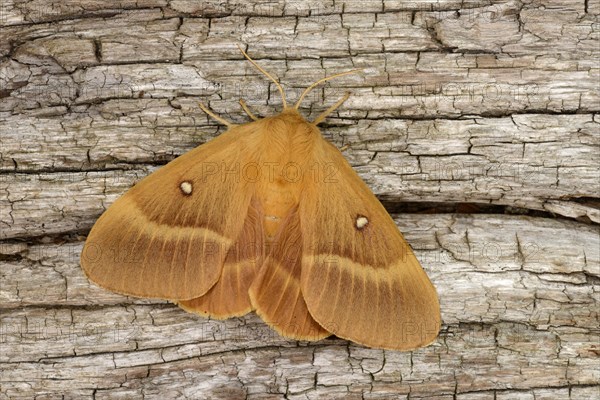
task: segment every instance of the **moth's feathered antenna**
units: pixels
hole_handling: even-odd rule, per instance
[[[334,104],[331,106],[326,110],[319,115],[312,123],[316,125],[322,121],[331,113],[347,100],[350,96],[351,92],[346,92],[344,96]]]
[[[314,88],[318,85],[328,80],[347,75],[363,71],[360,69],[356,69],[358,70],[353,70],[336,74],[333,75],[328,77],[323,78],[310,85],[308,88],[306,88],[299,98],[297,102],[293,108],[298,109],[302,101],[307,94]]]
[[[258,117],[255,116],[247,106],[245,101],[242,98],[241,100],[240,98],[239,103],[248,116],[253,120],[256,121],[258,120]]]
[[[206,106],[201,102],[198,102],[199,108],[203,111],[208,115],[229,128],[230,128],[236,125],[220,117],[214,113]]]
[[[238,47],[241,52],[244,56],[249,61],[262,73],[270,79],[275,83],[282,97],[282,101],[284,109],[287,108],[286,98],[285,95],[284,91],[282,87],[276,79],[270,74],[258,65],[255,61],[251,59],[245,51],[238,44]]]

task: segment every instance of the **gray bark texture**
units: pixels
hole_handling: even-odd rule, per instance
[[[461,399],[598,399],[600,377],[599,306],[600,278],[599,113],[599,3],[586,0],[429,0],[409,2],[394,0],[257,1],[125,0],[1,0],[0,63],[0,399]],[[302,103],[301,112],[312,119],[349,90],[353,96],[321,125],[322,134],[338,147],[349,146],[344,155],[390,211],[439,292],[442,310],[443,328],[435,344],[412,352],[382,351],[335,338],[314,342],[297,342],[280,337],[253,314],[220,322],[189,314],[168,302],[124,297],[89,283],[79,267],[79,256],[87,233],[102,212],[140,178],[225,130],[196,107],[199,99],[221,116],[235,122],[249,121],[236,102],[243,96],[257,115],[272,115],[282,109],[278,90],[240,55],[238,44],[281,81],[291,102],[315,79],[360,67],[363,73],[341,77],[318,88]]]

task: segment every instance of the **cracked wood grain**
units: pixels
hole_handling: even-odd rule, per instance
[[[582,0],[532,1],[479,0],[271,2],[160,0],[80,1],[6,0],[0,6],[0,364],[0,399],[50,398],[339,399],[591,399],[598,396],[600,256],[599,143],[598,4]],[[433,205],[424,213],[395,214],[395,219],[440,293],[444,326],[435,345],[409,353],[367,349],[333,337],[313,344],[281,339],[254,315],[215,322],[186,313],[166,302],[123,297],[91,285],[78,267],[84,237],[102,211],[137,181],[164,164],[224,131],[197,108],[198,99],[234,122],[246,122],[237,102],[242,96],[258,115],[271,115],[282,107],[276,89],[245,62],[235,46],[239,43],[281,80],[291,101],[316,78],[359,67],[364,73],[343,77],[310,94],[300,110],[314,117],[348,90],[354,94],[323,126],[322,133],[338,147],[350,146],[344,154],[364,180],[391,210],[406,204]],[[447,204],[460,213],[445,213]]]
[[[439,291],[445,327],[436,344],[411,354],[365,349],[334,338],[310,344],[282,339],[268,328],[254,315],[223,321],[213,321],[189,314],[164,302],[132,299],[105,291],[90,284],[81,272],[78,263],[82,242],[3,246],[3,253],[13,255],[3,268],[2,327],[4,377],[11,377],[40,367],[42,375],[59,368],[60,379],[72,382],[72,389],[85,391],[91,385],[111,396],[137,393],[116,383],[138,386],[157,393],[168,393],[177,388],[194,394],[202,381],[210,380],[202,395],[217,395],[221,386],[231,388],[232,380],[241,393],[250,386],[262,392],[283,377],[286,388],[276,386],[292,398],[303,398],[301,392],[310,393],[309,398],[328,395],[341,398],[341,392],[372,394],[410,393],[413,398],[426,397],[427,393],[467,395],[472,392],[491,393],[506,384],[532,393],[545,385],[557,388],[573,386],[585,391],[599,379],[595,366],[598,348],[596,342],[600,249],[599,228],[574,222],[529,218],[525,225],[522,217],[443,215],[401,215],[396,219]],[[60,390],[40,377],[31,381],[30,393]],[[77,380],[83,367],[89,380]],[[7,394],[20,385],[7,382]],[[181,380],[167,377],[181,373]],[[113,372],[103,376],[105,367]],[[560,249],[571,249],[561,255]]]

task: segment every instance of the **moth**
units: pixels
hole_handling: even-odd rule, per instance
[[[317,126],[349,97],[349,92],[310,123],[298,111],[300,103],[313,88],[325,81],[354,71],[323,78],[308,87],[294,106],[288,106],[283,87],[240,48],[245,57],[277,86],[283,101],[283,111],[275,116],[258,118],[239,100],[252,122],[235,125],[219,117],[200,103],[204,112],[229,127],[225,133],[177,158],[139,182],[109,207],[93,226],[82,251],[81,265],[88,278],[103,288],[131,296],[168,299],[188,311],[218,319],[241,316],[253,311],[282,336],[299,340],[319,340],[332,335],[374,348],[409,350],[430,344],[437,336],[440,326],[440,309],[436,290],[388,213],[336,147],[323,138]]]

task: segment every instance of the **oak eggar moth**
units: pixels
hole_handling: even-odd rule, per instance
[[[319,340],[332,334],[370,347],[403,350],[411,350],[431,343],[437,336],[441,321],[437,293],[409,246],[382,205],[354,171],[339,150],[322,137],[317,125],[348,98],[349,93],[312,121],[305,120],[298,111],[299,104],[308,92],[324,81],[353,71],[322,79],[307,88],[294,106],[288,106],[281,85],[241,50],[246,58],[275,83],[283,98],[283,112],[272,117],[258,118],[240,101],[252,122],[234,125],[217,116],[201,104],[202,110],[230,128],[225,133],[179,157],[142,180],[109,207],[92,228],[82,252],[81,265],[88,278],[103,288],[131,296],[167,299],[192,312],[221,319],[256,311],[261,318],[283,336],[304,340]],[[127,258],[116,256],[124,253],[131,254]]]

